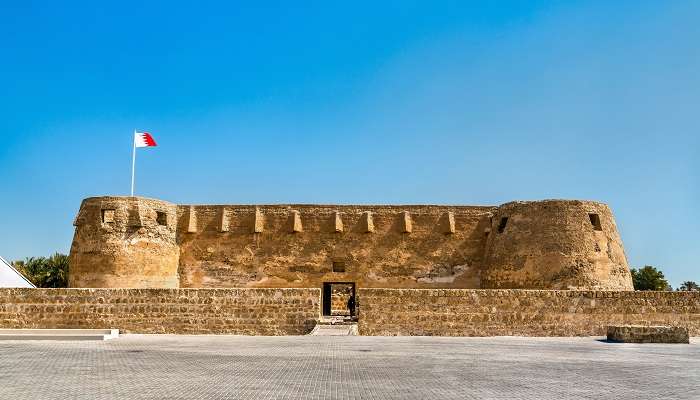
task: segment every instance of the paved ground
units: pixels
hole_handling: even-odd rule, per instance
[[[476,338],[312,336],[300,337],[156,336],[129,335],[108,342],[50,342],[0,341],[0,399],[212,399],[216,398],[283,399],[361,398],[366,399],[471,399],[601,399],[700,399],[700,338],[693,338],[690,345],[624,344],[604,343],[591,338]]]

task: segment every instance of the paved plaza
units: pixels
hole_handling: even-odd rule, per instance
[[[590,399],[700,399],[700,338],[693,338],[690,345],[630,344],[605,343],[594,338],[511,338],[378,337],[336,336],[270,337],[143,335],[125,335],[118,339],[102,342],[0,341],[0,399],[209,399],[228,398],[261,399]]]

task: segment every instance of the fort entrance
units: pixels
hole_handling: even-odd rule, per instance
[[[323,316],[351,316],[350,310],[347,307],[350,296],[355,297],[355,282],[323,282],[322,299],[322,310]],[[355,309],[356,305],[353,309],[352,314],[356,316]]]

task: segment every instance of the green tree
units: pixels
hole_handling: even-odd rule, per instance
[[[67,255],[56,253],[49,257],[29,257],[22,261],[17,261],[13,262],[13,266],[28,279],[38,287],[45,288],[56,288],[67,287],[67,280],[69,265],[69,259]]]
[[[681,284],[681,285],[679,289],[681,291],[700,291],[700,287],[696,282],[692,281],[686,281]]]
[[[658,291],[669,290],[670,286],[663,273],[658,269],[652,266],[647,265],[638,269],[631,269],[633,284],[635,290],[654,290]]]

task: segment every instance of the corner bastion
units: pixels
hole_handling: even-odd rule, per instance
[[[76,229],[70,253],[70,264],[68,280],[69,287],[96,288],[179,288],[178,263],[180,250],[176,239],[177,207],[173,204],[163,201],[133,197],[100,197],[84,199],[74,223]]]
[[[178,205],[154,199],[109,196],[87,198],[82,203],[74,224],[76,228],[70,254],[69,287],[102,288],[318,288],[325,282],[350,282],[365,288],[553,289],[632,290],[632,282],[622,243],[611,210],[602,203],[573,200],[552,200],[508,203],[500,206],[369,205]]]

